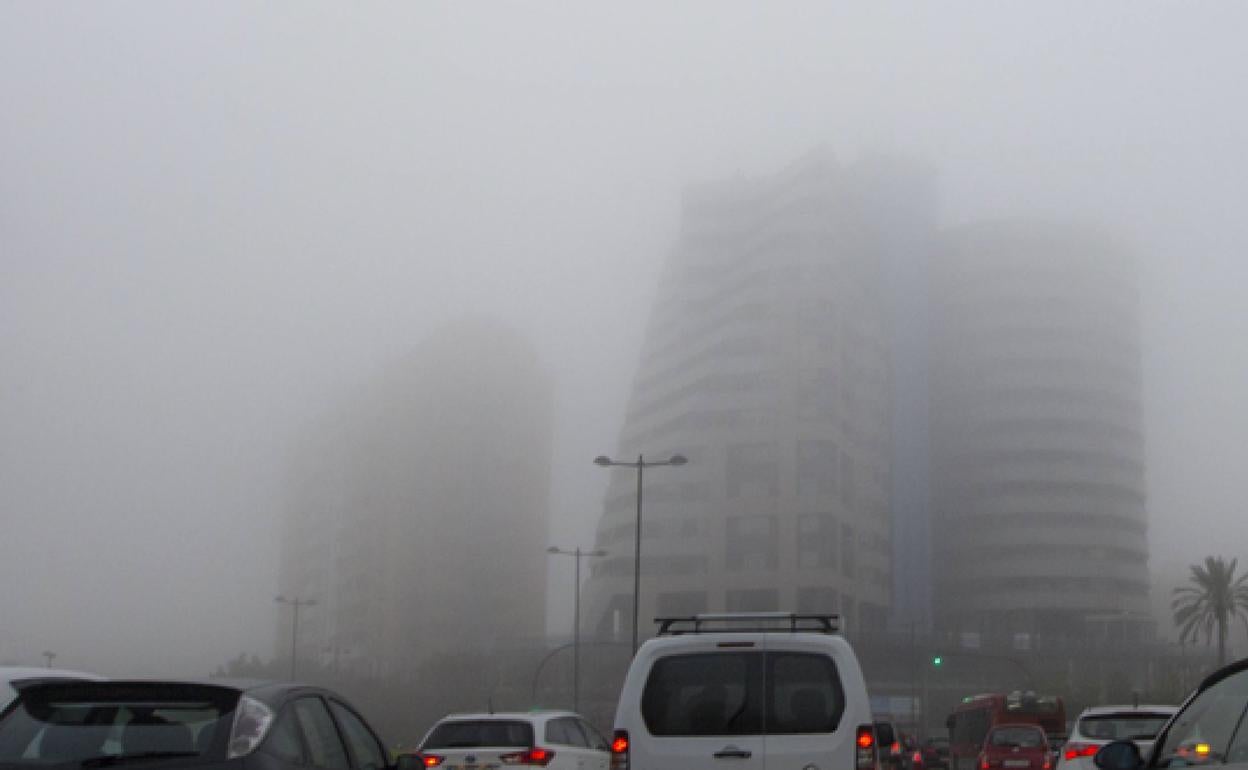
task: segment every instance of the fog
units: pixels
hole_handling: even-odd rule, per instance
[[[607,478],[589,460],[614,450],[658,271],[675,238],[684,186],[732,176],[771,174],[817,146],[848,160],[874,152],[915,158],[937,171],[943,225],[1011,215],[1095,220],[1123,236],[1142,257],[1150,534],[1155,591],[1166,595],[1186,565],[1210,553],[1247,557],[1248,528],[1239,493],[1248,427],[1248,306],[1242,301],[1247,247],[1248,115],[1241,97],[1248,7],[1237,3],[1074,3],[755,4],[718,2],[637,4],[5,3],[0,6],[0,639],[0,662],[36,663],[51,649],[58,665],[111,672],[204,673],[239,653],[273,654],[279,535],[294,441],[340,398],[456,318],[489,314],[529,337],[556,385],[549,542],[590,545]],[[549,628],[567,627],[571,564],[551,563]]]

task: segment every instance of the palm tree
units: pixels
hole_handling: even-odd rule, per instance
[[[1228,562],[1221,557],[1208,556],[1202,565],[1191,565],[1190,585],[1174,588],[1172,606],[1174,621],[1180,632],[1180,642],[1197,641],[1203,636],[1207,644],[1216,637],[1218,645],[1218,666],[1224,665],[1226,643],[1229,627],[1236,618],[1243,621],[1248,632],[1248,573],[1235,577],[1237,558]]]

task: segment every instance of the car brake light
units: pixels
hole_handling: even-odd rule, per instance
[[[1063,756],[1066,761],[1071,761],[1080,757],[1091,757],[1095,755],[1100,748],[1100,744],[1067,743],[1064,749]]]
[[[989,770],[990,764],[989,760],[986,754],[981,754],[979,758],[979,770]]]
[[[555,752],[546,748],[535,747],[526,751],[504,754],[498,757],[504,765],[513,765],[546,766],[553,759]]]
[[[856,732],[856,770],[874,770],[876,763],[876,741],[873,725],[859,725]]]
[[[611,745],[611,770],[628,770],[629,766],[629,751],[630,745],[628,731],[618,729],[614,731],[613,738]]]
[[[424,767],[439,767],[446,757],[433,754],[420,754],[420,761]]]
[[[912,762],[917,763],[921,763],[923,759],[921,752],[915,751],[912,757]]]

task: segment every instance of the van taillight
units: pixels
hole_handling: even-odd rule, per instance
[[[628,732],[626,730],[616,729],[613,734],[613,738],[611,746],[611,759],[610,764],[611,770],[628,770],[629,766],[629,751],[630,745]]]
[[[867,724],[858,726],[856,734],[855,751],[856,755],[855,770],[875,770],[876,764],[876,743],[873,725]]]

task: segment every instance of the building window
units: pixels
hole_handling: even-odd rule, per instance
[[[837,520],[829,514],[803,514],[798,517],[797,548],[799,569],[835,568],[837,564]]]
[[[687,591],[685,592],[672,592],[659,594],[657,598],[657,613],[661,616],[687,616],[705,612],[707,608],[707,593],[703,591]]]
[[[744,590],[731,590],[726,592],[726,612],[765,612],[778,610],[778,593],[776,589],[746,589]]]
[[[726,524],[726,553],[725,566],[731,570],[755,570],[774,569],[777,565],[777,524],[774,516],[745,516],[728,518]]]
[[[818,613],[825,614],[836,613],[839,607],[838,594],[837,590],[826,586],[802,587],[797,588],[796,604],[798,613]]]
[[[835,495],[837,491],[837,447],[832,441],[799,441],[797,445],[797,491],[799,495]]]
[[[779,475],[775,444],[771,443],[753,443],[732,446],[728,447],[726,454],[726,494],[728,498],[747,497],[769,497],[779,494]]]

